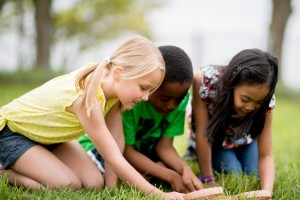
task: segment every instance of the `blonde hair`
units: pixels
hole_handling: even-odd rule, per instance
[[[96,64],[91,66],[87,67],[78,74],[76,81],[76,86],[84,91],[83,95],[83,103],[84,103],[87,115],[89,118],[93,107],[94,100],[96,93],[96,91],[99,85],[104,68],[106,68],[109,70],[114,66],[118,66],[122,67],[125,71],[121,74],[121,78],[126,79],[135,79],[146,75],[158,69],[161,69],[163,77],[158,85],[152,92],[156,90],[160,85],[163,80],[165,73],[165,64],[161,53],[157,47],[149,40],[144,37],[140,36],[133,36],[120,45],[112,55],[107,59],[103,60]],[[89,80],[86,79],[90,76]]]

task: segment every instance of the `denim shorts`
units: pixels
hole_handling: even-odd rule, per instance
[[[36,142],[31,140],[24,136],[20,134],[12,132],[8,127],[9,126],[5,126],[0,132],[0,162],[3,168],[6,169],[10,168],[15,162],[18,159],[28,150],[32,147],[40,144]],[[43,145],[41,146],[43,146],[50,150],[56,147],[59,144],[55,144],[53,145]]]

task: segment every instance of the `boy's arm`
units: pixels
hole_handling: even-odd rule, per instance
[[[262,133],[259,135],[258,140],[259,165],[259,175],[261,179],[261,189],[266,190],[268,190],[272,192],[273,188],[274,180],[275,167],[274,166],[274,161],[272,153],[272,120],[273,110],[270,111],[270,112],[266,114],[265,124]]]
[[[178,192],[182,192],[184,193],[188,191],[185,186],[183,182],[182,177],[179,173],[166,167],[163,163],[159,162],[158,163],[154,162],[146,156],[140,152],[136,151],[132,145],[126,145],[124,155],[125,157],[128,161],[134,167],[141,173],[146,176],[149,175],[153,177],[155,177],[161,180],[168,182],[171,186],[173,190]]]
[[[180,174],[182,176],[182,180],[185,186],[189,191],[193,191],[198,190],[202,188],[202,184],[201,182],[191,169],[181,158],[177,152],[173,145],[173,136],[172,138],[162,137],[156,146],[156,151],[163,163]]]
[[[146,156],[143,154],[134,149],[135,148],[131,145],[125,145],[125,147],[124,156],[131,165],[141,173],[144,175],[150,175],[158,178],[165,181],[170,182],[170,178],[175,175],[172,171],[154,162]]]

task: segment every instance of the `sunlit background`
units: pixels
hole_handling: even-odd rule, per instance
[[[238,52],[247,48],[258,48],[268,51],[269,30],[272,17],[273,0],[175,0],[153,1],[132,0],[122,1],[88,1],[72,0],[66,1],[52,0],[50,7],[50,17],[53,29],[49,35],[52,39],[49,63],[50,68],[54,70],[61,69],[68,71],[72,70],[90,61],[99,60],[109,55],[126,36],[133,34],[141,34],[147,36],[157,45],[175,45],[184,49],[191,58],[195,69],[207,64],[225,64]],[[5,1],[1,7],[0,38],[0,71],[11,71],[19,68],[28,69],[35,65],[36,59],[36,47],[35,10],[36,6],[29,0],[22,1]],[[286,24],[282,49],[282,79],[285,85],[300,91],[300,81],[298,77],[300,73],[299,59],[300,55],[300,2],[296,0],[291,0],[292,11]],[[44,22],[43,26],[50,26]]]
[[[300,147],[299,143],[300,87],[300,66],[299,62],[300,54],[300,0],[0,0],[0,106],[5,105],[13,99],[38,86],[42,83],[59,74],[68,72],[82,66],[87,62],[100,60],[110,55],[120,43],[127,37],[134,34],[140,34],[149,38],[157,45],[175,45],[185,50],[191,58],[195,70],[202,66],[209,64],[226,64],[236,53],[247,48],[258,48],[271,52],[280,59],[281,74],[279,83],[276,89],[276,107],[274,116],[272,137],[274,157],[276,168],[276,180],[272,199],[299,199],[300,193],[300,162],[299,157]],[[39,193],[6,186],[0,177],[0,189],[5,188],[0,196],[7,194],[7,198],[20,199],[59,199],[63,198],[72,199],[84,199],[95,198],[95,193],[82,192],[82,195],[73,191],[56,194],[48,191]],[[257,183],[253,184],[248,177],[242,181],[231,175],[222,180],[224,189],[232,194],[250,189],[257,188]],[[181,156],[184,152],[187,144],[186,133],[174,139],[174,145]],[[118,198],[125,199],[139,195],[124,187],[125,192],[112,190],[111,194],[123,195]],[[107,194],[104,189],[96,197],[108,199]],[[199,175],[199,170],[195,161],[193,170]],[[283,34],[282,43],[280,38]]]

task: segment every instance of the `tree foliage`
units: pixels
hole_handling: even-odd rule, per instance
[[[57,29],[55,37],[55,41],[77,38],[81,40],[81,48],[84,49],[90,47],[97,41],[101,41],[114,38],[123,33],[129,31],[134,31],[150,37],[150,32],[145,16],[145,12],[158,5],[155,1],[121,0],[105,0],[101,1],[97,0],[93,0],[85,1],[83,0],[78,2],[70,8],[62,12],[57,13],[53,15],[53,24]]]
[[[60,0],[0,0],[0,12],[2,20],[1,24],[8,24],[14,21],[21,21],[24,15],[30,15],[34,16],[35,22],[35,39],[36,59],[35,68],[49,68],[49,62],[51,55],[51,48],[56,44],[61,44],[76,40],[78,44],[79,51],[84,51],[100,43],[117,37],[126,32],[135,32],[150,37],[151,35],[145,14],[152,9],[160,5],[163,2],[156,0],[151,1],[143,0],[78,0],[68,1],[68,5],[65,9],[60,9]],[[3,10],[5,6],[11,12],[6,12],[4,18]],[[17,6],[20,11],[20,9],[26,13],[18,13]],[[15,24],[23,27],[23,22]],[[58,5],[55,10],[53,5]],[[19,35],[22,34],[19,30]]]

